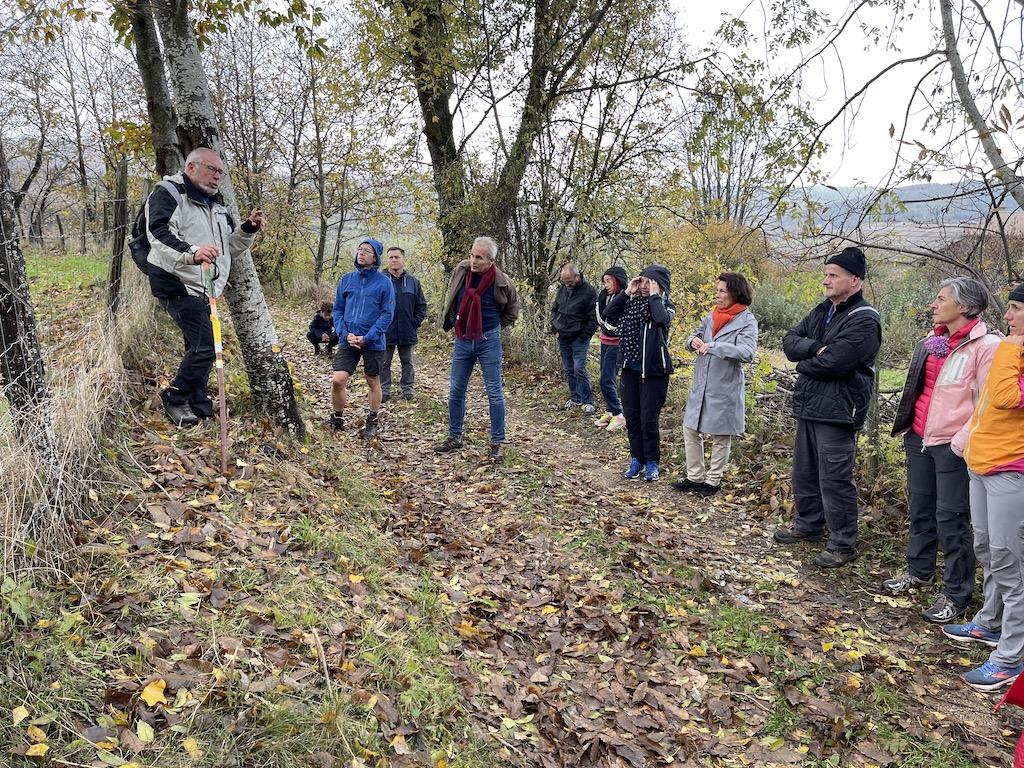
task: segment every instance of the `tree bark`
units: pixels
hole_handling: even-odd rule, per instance
[[[24,258],[20,246],[9,170],[3,146],[0,142],[0,376],[1,394],[7,399],[16,433],[23,444],[35,451],[46,460],[46,466],[52,465],[56,457],[56,444],[51,415],[42,352],[39,344],[33,307],[30,296]]]
[[[111,258],[108,285],[108,309],[112,319],[116,317],[118,311],[122,278],[123,254],[128,226],[128,214],[127,187],[128,165],[127,157],[122,156],[116,168],[115,195],[113,203],[113,220],[114,218]]]
[[[184,156],[179,146],[176,129],[177,121],[161,55],[161,49],[150,0],[140,0],[132,6],[131,18],[135,57],[146,95],[147,110],[156,162],[157,173],[162,177],[174,174],[181,170]]]
[[[255,405],[295,436],[305,437],[305,428],[295,396],[292,378],[281,348],[251,254],[246,251],[233,259],[225,296],[240,344]],[[195,32],[188,17],[188,0],[169,0],[154,7],[154,15],[159,29],[178,116],[184,154],[201,145],[223,155],[223,145]],[[240,221],[230,175],[226,175],[220,186],[226,204],[236,221]]]
[[[1002,153],[970,90],[968,80],[958,49],[957,40],[953,23],[951,0],[939,0],[945,44],[945,54],[951,68],[953,80],[958,96],[972,126],[977,133],[986,156],[997,178],[1006,185],[1010,194],[1020,207],[1024,208],[1024,180],[1016,174],[1003,157]]]

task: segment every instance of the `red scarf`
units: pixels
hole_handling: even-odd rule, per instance
[[[713,315],[713,328],[712,337],[718,334],[722,327],[728,323],[739,314],[748,309],[748,305],[744,305],[739,303],[735,303],[724,309],[720,309],[716,304],[713,308],[712,317]]]
[[[455,326],[455,331],[458,338],[469,340],[478,340],[483,338],[482,315],[482,297],[495,282],[496,266],[492,266],[481,274],[478,284],[473,288],[472,279],[474,274],[471,270],[467,270],[462,297],[458,310]]]

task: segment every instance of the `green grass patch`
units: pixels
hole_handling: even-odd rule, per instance
[[[756,611],[738,606],[721,605],[712,622],[711,638],[718,651],[732,655],[746,657],[754,655],[760,655],[771,661],[779,662],[787,658],[784,644],[776,629],[764,615]]]
[[[109,267],[108,258],[87,255],[83,256],[73,255],[57,255],[35,252],[25,252],[26,269],[32,289],[36,291],[50,288],[72,289],[95,285],[105,281]],[[124,269],[135,268],[128,261]]]

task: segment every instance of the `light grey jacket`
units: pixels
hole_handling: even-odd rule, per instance
[[[217,259],[218,276],[213,285],[214,295],[220,296],[229,277],[232,257],[237,257],[252,245],[256,231],[248,232],[234,221],[219,194],[209,198],[208,204],[202,200],[202,196],[181,173],[164,178],[146,201],[147,232],[150,244],[148,261],[179,280],[190,294],[199,297],[205,296],[201,266],[194,264],[192,248],[207,245],[216,245],[220,254]]]
[[[743,364],[752,361],[758,344],[758,324],[749,308],[733,318],[712,340],[713,314],[707,315],[697,330],[686,339],[686,348],[692,350],[691,342],[698,337],[709,345],[707,353],[696,355],[692,383],[684,414],[684,426],[705,434],[718,435],[739,435],[745,431],[745,379]]]

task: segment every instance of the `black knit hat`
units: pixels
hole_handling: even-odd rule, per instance
[[[663,293],[668,296],[670,292],[670,287],[671,277],[668,268],[660,264],[655,263],[647,267],[640,272],[641,276],[652,280],[658,283]]]
[[[1024,303],[1024,283],[1021,283],[1010,291],[1007,299],[1011,300]]]
[[[863,279],[866,277],[867,269],[866,257],[860,249],[855,247],[846,247],[841,252],[828,258],[825,263],[839,266],[859,278]]]

